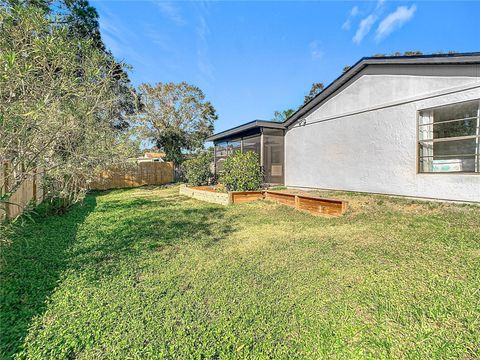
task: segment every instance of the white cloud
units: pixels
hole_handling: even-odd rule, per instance
[[[409,7],[405,6],[400,6],[393,12],[386,16],[386,18],[382,20],[377,29],[375,38],[378,41],[382,40],[395,30],[400,28],[414,16],[416,9],[416,4]]]
[[[376,7],[376,10],[380,9],[382,6],[383,8],[383,6],[385,2],[385,0],[378,0]]]
[[[359,14],[359,10],[358,6],[354,6],[351,10],[349,15],[345,22],[342,25],[342,29],[347,31],[350,30],[351,26],[351,19]]]
[[[324,53],[320,48],[320,44],[318,40],[313,40],[309,45],[310,50],[312,59],[319,59],[323,57]]]
[[[156,3],[162,13],[163,14],[169,19],[176,24],[181,26],[186,24],[186,20],[182,17],[177,7],[172,4],[171,2],[165,1],[158,1],[154,2]]]
[[[371,28],[377,20],[377,16],[373,14],[370,14],[369,16],[361,20],[360,24],[353,38],[353,42],[357,44],[360,44],[364,37],[370,32]]]
[[[351,10],[350,15],[352,17],[357,16],[359,14],[359,10],[358,6],[354,6]]]

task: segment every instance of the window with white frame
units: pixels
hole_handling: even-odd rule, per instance
[[[442,173],[447,172],[470,173],[480,173],[480,100],[477,100],[419,111],[418,128],[419,173]]]

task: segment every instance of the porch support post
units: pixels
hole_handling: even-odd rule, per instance
[[[264,162],[264,136],[263,129],[261,130],[260,145],[260,164],[263,170]]]
[[[214,158],[214,176],[215,180],[217,176],[216,169],[216,145],[214,142],[213,152],[214,152],[213,156],[214,154],[213,160]]]
[[[480,105],[479,103],[479,107],[477,110],[477,116],[476,139],[476,155],[475,170],[476,172],[480,172],[480,149],[479,145],[480,137],[479,139],[480,133]]]
[[[263,128],[261,128],[260,145],[260,165],[264,183],[266,179],[266,177],[265,179],[264,164],[264,135]]]

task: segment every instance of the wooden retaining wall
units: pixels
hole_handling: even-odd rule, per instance
[[[141,162],[129,164],[128,166],[108,170],[103,172],[102,173],[97,181],[93,182],[89,187],[93,190],[102,190],[120,188],[125,188],[138,187],[146,185],[161,185],[173,182],[174,180],[174,167],[172,162]]]

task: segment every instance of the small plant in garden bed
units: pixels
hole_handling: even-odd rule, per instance
[[[237,152],[228,157],[225,161],[223,171],[220,180],[228,191],[250,191],[259,189],[262,185],[263,178],[258,155],[255,153],[250,151],[245,153]]]
[[[219,183],[215,185],[214,188],[216,192],[226,193],[227,192],[226,188],[223,184]]]

